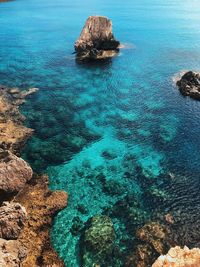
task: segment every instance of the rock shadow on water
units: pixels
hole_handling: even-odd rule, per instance
[[[84,68],[88,70],[89,69],[94,69],[98,67],[103,68],[103,69],[106,68],[106,69],[111,67],[113,62],[113,58],[112,57],[102,58],[97,60],[95,59],[83,59],[85,60],[81,59],[77,54],[75,57],[75,61],[77,66],[80,67]]]

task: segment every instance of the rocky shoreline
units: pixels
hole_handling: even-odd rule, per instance
[[[0,215],[0,266],[5,267],[10,266],[14,267],[20,266],[24,267],[35,266],[64,266],[64,263],[59,258],[51,246],[50,241],[50,235],[49,231],[53,218],[56,213],[67,205],[67,193],[60,191],[51,192],[48,188],[48,177],[44,175],[40,176],[34,174],[29,164],[20,158],[20,152],[27,139],[32,135],[33,130],[22,125],[25,119],[19,111],[19,106],[24,103],[25,97],[37,91],[37,88],[33,88],[27,91],[21,91],[16,88],[8,88],[4,86],[0,86]]]

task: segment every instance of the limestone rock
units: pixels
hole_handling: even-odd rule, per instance
[[[9,239],[17,239],[24,225],[26,218],[27,217],[25,208],[18,203],[10,202],[3,202],[3,203],[0,208],[0,238]]]
[[[67,194],[62,191],[50,191],[48,187],[48,176],[35,176],[31,179],[32,183],[26,185],[18,194],[15,198],[15,201],[19,203],[25,207],[27,212],[27,219],[24,226],[23,230],[18,239],[26,248],[27,252],[27,257],[24,262],[20,265],[21,267],[40,266],[51,266],[64,267],[62,260],[60,260],[57,254],[52,248],[50,240],[50,229],[52,222],[53,218],[57,212],[64,208],[67,204]]]
[[[177,85],[181,93],[185,96],[189,96],[194,99],[199,100],[200,100],[200,74],[190,71],[188,72],[187,72],[182,76],[180,80],[177,81]]]
[[[3,267],[17,267],[21,266],[21,262],[23,261],[26,256],[26,251],[24,247],[16,240],[10,240],[8,241],[0,238],[0,266]]]
[[[107,17],[99,16],[90,16],[87,20],[79,38],[76,42],[75,45],[75,50],[77,53],[78,57],[82,59],[85,58],[96,59],[100,59],[114,56],[118,50],[117,50],[119,46],[119,41],[116,41],[113,35],[112,30],[112,22]]]
[[[28,180],[29,181],[32,177],[33,172],[30,166],[22,159],[16,156],[10,152],[9,151],[7,155],[4,159],[0,159],[0,191],[2,195],[5,194],[11,194],[16,193],[22,189]]]
[[[106,262],[106,257],[111,255],[113,251],[115,239],[115,234],[114,227],[112,221],[109,217],[100,215],[99,215],[92,217],[92,219],[87,223],[89,223],[89,227],[85,232],[83,240],[83,266],[93,266],[93,264],[100,265]]]
[[[172,267],[170,266],[177,267],[199,267],[200,265],[200,249],[198,248],[191,249],[191,250],[187,247],[186,246],[182,249],[178,246],[174,248],[171,248],[167,254],[163,256],[160,256],[152,266],[153,267]]]

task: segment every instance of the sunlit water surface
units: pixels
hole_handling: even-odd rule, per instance
[[[80,267],[80,251],[79,240],[85,222],[95,214],[107,214],[112,218],[117,236],[116,243],[119,247],[118,254],[111,259],[107,266],[123,266],[130,249],[134,244],[134,231],[157,214],[171,213],[180,224],[180,245],[199,246],[200,240],[196,236],[200,220],[199,191],[200,133],[200,103],[181,96],[173,83],[172,78],[178,72],[189,69],[200,70],[200,4],[198,0],[168,0],[128,0],[124,2],[109,0],[66,1],[38,0],[19,0],[0,4],[0,84],[22,88],[37,87],[41,90],[29,98],[22,111],[27,116],[27,125],[36,130],[35,134],[26,146],[23,155],[37,172],[46,172],[50,175],[50,188],[66,190],[69,194],[68,207],[59,213],[55,219],[52,231],[52,241],[53,245],[68,267]],[[118,56],[107,62],[82,64],[77,63],[73,51],[73,45],[87,17],[93,14],[105,15],[112,19],[116,38],[125,46],[120,52]],[[118,207],[119,201],[127,202],[125,217],[123,208]],[[137,201],[140,207],[135,207],[131,200],[132,195]],[[176,176],[172,182],[169,177]]]

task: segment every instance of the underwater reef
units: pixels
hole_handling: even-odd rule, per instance
[[[87,20],[81,33],[79,38],[78,39],[75,43],[75,50],[77,54],[77,58],[80,59],[103,59],[113,57],[118,51],[118,47],[119,49],[120,42],[115,39],[113,34],[112,31],[112,22],[107,17],[99,16],[90,16]]]
[[[72,259],[80,259],[79,266],[90,267],[94,264],[103,267],[123,266],[150,267],[160,255],[165,255],[170,248],[178,245],[191,247],[198,246],[197,230],[200,221],[197,212],[195,217],[187,215],[186,203],[193,195],[193,210],[199,202],[199,196],[194,194],[194,187],[197,187],[196,179],[192,180],[178,174],[159,171],[153,176],[150,169],[142,167],[135,159],[133,154],[122,153],[125,144],[120,145],[113,139],[109,139],[109,145],[96,133],[90,132],[81,121],[75,121],[73,116],[69,123],[82,126],[79,130],[78,135],[85,134],[85,143],[89,145],[84,150],[77,137],[71,128],[73,146],[77,141],[79,157],[65,163],[57,170],[57,166],[46,168],[51,175],[50,188],[62,190],[67,188],[58,182],[60,178],[67,177],[66,183],[70,192],[70,205],[71,212],[67,213],[65,209],[67,198],[66,192],[58,191],[51,191],[48,187],[48,177],[34,174],[30,166],[20,158],[21,148],[34,131],[23,126],[24,118],[19,114],[18,106],[24,102],[25,92],[21,94],[19,90],[2,87],[0,102],[2,106],[1,121],[2,125],[11,123],[10,131],[6,131],[7,128],[2,126],[2,134],[4,138],[1,144],[0,159],[1,203],[0,214],[4,214],[0,223],[4,225],[1,232],[0,244],[2,259],[2,266],[19,266],[27,267],[32,266],[68,266],[58,256],[52,248],[51,243],[64,245],[61,252],[55,245],[56,250],[62,258],[68,253],[73,251]],[[31,126],[41,119],[51,120],[47,113],[45,118],[37,116],[39,111],[34,112],[37,102],[29,106],[32,117]],[[54,231],[50,239],[50,229],[54,215],[61,210],[57,216],[60,220],[53,223]],[[64,115],[68,106],[59,113],[54,112],[55,116]],[[61,163],[67,158],[67,153],[61,153]],[[42,153],[43,166],[47,166],[48,162]],[[91,151],[91,158],[85,157],[85,150]],[[15,136],[14,132],[18,133],[18,127],[24,130]],[[42,137],[36,127],[37,133],[35,138]],[[93,150],[101,155],[94,157]],[[51,148],[52,158],[56,151]],[[89,159],[96,163],[92,167]],[[31,159],[37,160],[38,153]],[[50,135],[45,138],[50,139],[55,137]],[[102,168],[102,159],[106,167]],[[79,187],[79,195],[75,193]],[[9,166],[9,173],[7,170],[5,166]],[[25,156],[29,155],[26,150]],[[30,139],[34,142],[34,138]]]
[[[19,111],[19,106],[25,102],[25,98],[39,89],[33,88],[27,91],[21,91],[16,88],[9,88],[2,86],[0,88],[0,230],[0,264],[2,267],[33,266],[64,266],[62,262],[52,248],[50,242],[49,229],[52,223],[52,219],[57,212],[66,206],[67,202],[67,193],[60,191],[51,192],[48,188],[48,176],[38,176],[34,174],[29,164],[19,157],[23,146],[34,131],[22,125],[25,119]]]
[[[107,216],[98,215],[93,217],[92,217],[87,224],[88,224],[87,228],[84,232],[84,234],[81,246],[82,248],[82,266],[88,267],[90,266],[97,265],[103,266],[107,264],[108,264],[109,258],[112,254],[114,247],[115,237],[115,233],[114,226],[111,219]]]
[[[28,127],[33,128],[36,132],[29,142],[23,154],[34,169],[47,172],[50,178],[50,189],[55,190],[66,190],[69,194],[69,200],[68,207],[59,212],[54,221],[51,236],[51,241],[54,247],[64,261],[66,266],[87,266],[91,261],[104,267],[132,266],[143,267],[152,266],[153,262],[162,254],[166,254],[170,247],[186,245],[191,248],[198,245],[197,230],[199,223],[198,209],[199,195],[194,193],[198,187],[198,175],[177,175],[177,173],[182,174],[182,168],[173,170],[172,164],[168,163],[163,155],[159,146],[171,144],[176,132],[177,120],[171,115],[169,110],[163,108],[166,119],[166,123],[159,121],[159,117],[155,117],[156,123],[149,121],[148,112],[144,113],[147,117],[145,125],[147,129],[144,133],[138,126],[142,118],[140,112],[137,120],[135,114],[126,109],[122,112],[119,108],[116,113],[105,104],[113,100],[108,90],[102,94],[103,100],[98,98],[97,86],[94,78],[89,93],[85,91],[84,83],[78,86],[78,95],[74,96],[74,91],[57,90],[53,97],[43,96],[41,92],[34,95],[34,101],[27,102],[26,113]],[[111,252],[99,259],[100,251],[93,246],[84,244],[85,233],[91,228],[91,219],[97,216],[107,216],[112,222],[115,233]],[[139,143],[148,134],[147,130],[151,131],[152,135],[156,137],[152,146]],[[105,128],[109,126],[116,129],[116,136],[110,136],[110,132]],[[137,145],[127,151],[127,146],[133,142],[133,135]],[[131,129],[130,134],[125,128],[126,124]],[[116,116],[118,120],[118,125],[114,124]],[[152,113],[158,114],[158,110],[153,110]],[[191,206],[187,205],[190,198]],[[101,117],[99,113],[104,110]],[[146,238],[142,235],[145,231]],[[126,136],[126,142],[122,141]],[[193,229],[195,223],[197,228]]]

